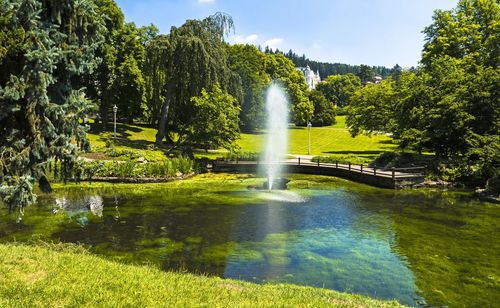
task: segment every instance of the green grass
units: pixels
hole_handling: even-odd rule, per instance
[[[251,283],[179,273],[163,272],[153,267],[126,265],[105,260],[87,253],[81,247],[56,245],[30,246],[9,244],[0,246],[0,307],[21,307],[104,306],[108,307],[125,306],[155,307],[160,306],[259,306],[275,307],[294,306],[319,307],[323,306],[346,307],[399,307],[398,302],[384,302],[357,295],[353,295],[321,289],[281,284],[256,285]]]
[[[392,139],[386,135],[360,136],[352,138],[347,128],[345,128],[345,116],[338,116],[336,125],[325,127],[315,127],[311,128],[311,155],[331,156],[341,159],[354,155],[371,159],[383,152],[395,150],[397,145],[392,143]],[[308,132],[307,128],[297,127],[289,130],[289,149],[288,153],[306,155],[308,152]],[[241,138],[238,142],[243,151],[254,152],[258,152],[262,149],[265,138],[265,134],[242,134]]]
[[[330,156],[341,159],[360,157],[364,159],[372,159],[383,152],[395,150],[396,146],[390,137],[384,135],[364,136],[359,136],[352,138],[349,132],[345,127],[345,116],[338,116],[336,125],[325,127],[312,127],[311,132],[311,155]],[[119,151],[133,151],[135,155],[144,157],[149,161],[160,161],[166,158],[167,148],[156,148],[154,144],[156,129],[152,128],[134,125],[118,124],[117,129],[118,140],[115,144],[115,149]],[[300,154],[304,155],[308,153],[308,132],[307,128],[298,127],[289,129],[289,154]],[[241,134],[241,138],[237,143],[241,148],[241,152],[262,152],[264,146],[265,134]],[[92,145],[93,152],[102,153],[106,151],[106,138],[112,136],[111,132],[103,133],[97,125],[88,135]],[[207,152],[201,151],[196,153],[196,156],[214,158],[225,155],[225,150]],[[88,157],[101,157],[90,155]]]

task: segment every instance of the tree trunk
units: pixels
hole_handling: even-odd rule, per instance
[[[106,129],[108,126],[109,115],[108,112],[108,104],[106,103],[101,103],[100,108],[101,123],[103,128]]]
[[[170,101],[167,97],[162,104],[161,112],[161,116],[158,122],[158,131],[156,135],[156,144],[160,146],[162,142],[166,135],[167,122],[169,109]]]
[[[167,133],[167,123],[169,110],[171,99],[171,93],[173,89],[174,85],[174,84],[171,80],[168,84],[166,93],[165,98],[161,107],[161,115],[159,119],[158,120],[158,131],[156,135],[156,144],[160,146]]]

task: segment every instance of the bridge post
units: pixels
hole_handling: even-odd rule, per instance
[[[394,181],[395,177],[395,169],[393,166],[392,171],[392,178]]]
[[[374,172],[375,177],[376,175],[376,170],[377,172],[376,167],[377,166],[374,166],[373,170]]]
[[[298,163],[299,167],[301,163],[301,159],[299,156],[298,158]]]
[[[363,163],[362,165],[361,163],[360,168],[361,173],[363,173]]]
[[[320,159],[318,158],[317,166],[319,167],[320,165]]]
[[[348,165],[348,170],[351,170],[351,162],[349,162]]]

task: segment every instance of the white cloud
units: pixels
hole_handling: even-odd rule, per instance
[[[243,35],[236,35],[231,38],[231,41],[236,44],[251,44],[255,42],[258,38],[258,35],[256,34],[252,34],[247,36]]]
[[[198,0],[198,3],[211,3],[215,2],[215,0]]]
[[[268,40],[263,43],[263,47],[267,47],[266,46],[274,50],[278,48],[284,41],[284,39],[282,38],[273,38]]]

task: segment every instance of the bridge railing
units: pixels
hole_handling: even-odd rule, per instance
[[[394,179],[412,178],[416,176],[423,176],[426,174],[427,166],[422,166],[399,168],[382,168],[374,166],[369,166],[362,164],[342,163],[338,161],[331,163],[323,163],[319,161],[315,162],[309,161],[302,161],[300,157],[295,160],[289,160],[277,162],[276,163],[287,165],[310,166],[319,167],[340,169],[367,174],[371,174],[375,176],[380,176],[391,177]],[[242,161],[237,158],[233,161],[221,160],[216,160],[213,164],[252,164],[263,165],[264,163],[257,161]]]

